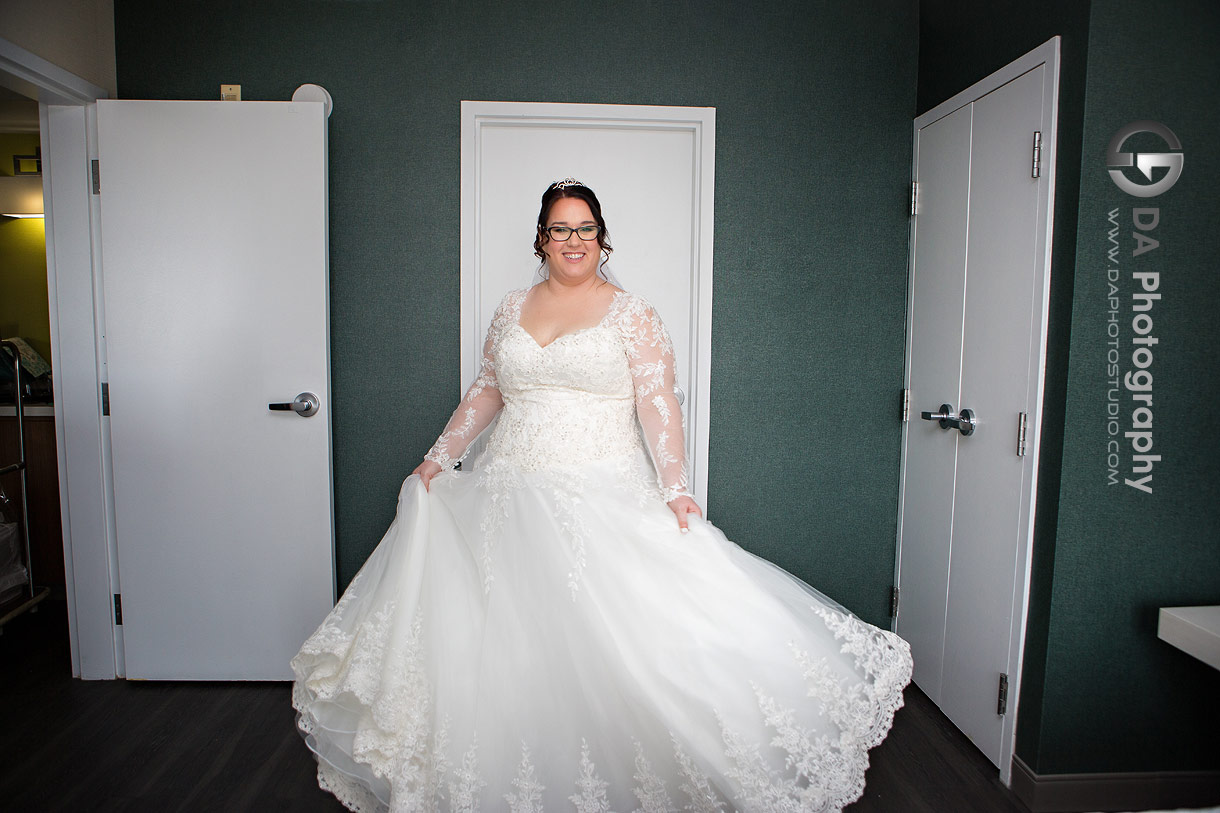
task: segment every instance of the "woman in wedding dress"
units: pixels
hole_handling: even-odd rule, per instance
[[[598,268],[610,248],[598,198],[584,184],[565,178],[544,193],[534,247],[547,272],[541,284],[507,294],[496,311],[483,348],[481,371],[430,452],[401,488],[396,519],[330,614],[292,660],[297,724],[318,762],[318,783],[353,811],[620,811],[837,811],[862,795],[869,749],[885,738],[911,675],[910,647],[895,634],[872,627],[788,573],[738,547],[705,520],[688,490],[681,411],[674,394],[674,351],[657,313],[641,298],[612,285]],[[475,438],[499,417],[473,470],[453,470]]]

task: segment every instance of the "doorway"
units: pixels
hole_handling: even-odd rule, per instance
[[[66,464],[69,454],[65,438],[75,430],[71,454],[91,458],[97,466],[100,431],[87,438],[90,417],[74,423],[72,404],[80,404],[73,382],[84,358],[91,367],[95,363],[96,345],[92,331],[92,295],[88,249],[88,194],[85,182],[85,105],[107,92],[8,41],[0,38],[0,83],[7,98],[23,108],[19,117],[5,116],[6,123],[18,122],[20,131],[33,135],[35,159],[20,158],[13,172],[41,172],[34,189],[46,219],[17,227],[28,233],[33,225],[40,234],[42,271],[41,285],[50,352],[43,355],[38,335],[28,344],[32,353],[22,353],[38,367],[38,356],[55,365],[48,391],[35,392],[48,386],[36,369],[24,368],[30,387],[22,386],[23,393],[46,403],[32,404],[24,417],[25,453],[33,582],[47,585],[67,599],[70,621],[70,644],[74,674],[80,674],[76,592],[70,553],[70,520],[73,510],[90,508],[83,494],[77,504],[69,505],[64,480],[73,474]],[[98,669],[82,676],[113,676],[113,641],[102,588],[88,611],[98,613],[96,653]],[[105,574],[105,519],[99,511],[85,533],[98,540],[95,574]],[[80,280],[80,286],[65,285],[63,289],[85,294],[84,298],[60,297],[56,274],[57,256],[65,278]],[[60,210],[54,209],[52,166],[60,168]],[[27,332],[42,333],[22,316],[16,320],[18,338]],[[84,342],[61,342],[62,336],[79,330],[89,335]],[[53,227],[55,210],[63,214],[58,233]],[[13,462],[6,443],[0,464]],[[70,168],[75,157],[80,159],[75,177]],[[92,421],[98,426],[95,394]],[[94,480],[100,491],[100,470]],[[86,626],[95,624],[89,615]]]
[[[38,100],[46,225],[47,278],[52,349],[56,365],[54,388],[57,454],[70,644],[73,676],[89,679],[112,679],[125,673],[116,536],[109,409],[107,354],[100,251],[101,221],[96,102],[107,97],[106,91],[0,38],[0,83]],[[317,218],[302,223],[325,243],[325,220]],[[322,592],[322,611],[333,601],[333,584],[329,578]],[[278,387],[270,399],[292,398]],[[194,404],[196,413],[209,405]],[[266,415],[267,403],[259,411]]]
[[[24,612],[36,610],[37,602],[49,595],[62,600],[65,591],[52,383],[45,238],[42,199],[41,150],[37,101],[0,86],[0,341],[5,343],[0,356],[0,473],[0,625]],[[21,381],[18,387],[16,364],[20,363]]]
[[[72,675],[91,680],[116,677],[116,645],[112,611],[110,542],[112,538],[104,481],[103,454],[106,440],[102,430],[99,358],[93,267],[93,231],[96,226],[96,205],[90,194],[89,104],[108,95],[105,90],[5,40],[0,40],[0,85],[37,102],[42,162],[48,297],[52,355],[56,461],[58,471]]]
[[[1006,783],[1011,771],[1029,579],[1046,335],[1055,157],[1059,41],[1055,38],[915,120],[905,396],[899,516],[895,629],[913,645],[916,683],[1000,770]]]
[[[715,108],[560,104],[463,101],[462,106],[462,333],[462,384],[467,385],[477,374],[483,339],[497,303],[508,290],[530,286],[538,262],[530,249],[539,199],[550,183],[571,175],[590,185],[602,203],[615,249],[609,265],[625,288],[642,296],[658,310],[673,341],[677,361],[676,382],[686,424],[686,448],[690,481],[696,500],[707,510],[707,467],[709,424],[715,126]]]

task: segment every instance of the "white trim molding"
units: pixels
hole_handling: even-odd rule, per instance
[[[109,96],[107,91],[69,72],[4,38],[0,38],[0,83],[12,90],[42,103],[53,105],[81,105]]]

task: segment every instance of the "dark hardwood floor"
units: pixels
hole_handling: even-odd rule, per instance
[[[296,733],[288,683],[84,681],[71,678],[65,603],[45,600],[37,613],[21,616],[4,627],[0,640],[0,695],[4,709],[0,731],[0,810],[18,813],[41,811],[340,811],[344,808],[316,786],[313,758]],[[917,688],[909,688],[889,738],[872,752],[865,796],[847,809],[853,813],[954,813],[965,811],[1026,813],[1023,805],[999,781],[997,771]]]

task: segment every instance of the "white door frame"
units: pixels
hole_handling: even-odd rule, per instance
[[[1033,319],[1028,367],[1030,386],[1026,406],[1028,416],[1024,487],[1021,498],[1018,550],[1010,629],[1008,711],[1003,722],[1000,767],[1001,781],[1010,784],[1020,692],[1030,579],[1039,453],[1040,449],[1046,344],[1049,315],[1049,294],[1057,151],[1057,121],[1060,51],[1060,38],[1057,36],[915,119],[914,126],[912,173],[916,172],[918,161],[919,130],[1041,65],[1046,65],[1043,89],[1043,119],[1049,131],[1042,134],[1042,172],[1047,181],[1039,189]],[[900,484],[898,546],[894,578],[897,585],[901,565],[902,511],[905,489],[905,480]],[[905,386],[910,387],[912,326],[908,318]],[[913,217],[910,228],[908,270],[914,267],[916,222]],[[900,471],[905,471],[908,423],[904,424],[903,451]],[[907,312],[912,313],[914,290],[913,282],[909,285]]]
[[[486,325],[479,325],[483,306],[479,299],[481,267],[477,247],[477,217],[481,210],[479,177],[481,134],[482,127],[546,127],[617,130],[627,128],[690,132],[695,144],[694,198],[697,211],[692,212],[692,243],[694,286],[687,339],[691,357],[687,414],[687,446],[690,481],[697,501],[707,510],[707,503],[712,297],[712,251],[713,247],[715,108],[618,105],[465,101],[461,102],[461,356],[463,388],[476,378]]]
[[[94,118],[96,99],[108,97],[108,92],[6,40],[0,39],[0,78],[9,87],[39,102],[51,346],[54,364],[53,391],[72,673],[84,679],[112,679],[121,673],[121,642],[116,640],[113,609],[115,567],[112,505],[106,479],[107,437],[103,429],[100,383],[104,378],[100,302],[95,295],[98,236],[98,204],[91,192],[90,159],[96,157]]]

